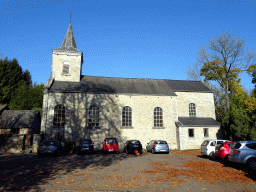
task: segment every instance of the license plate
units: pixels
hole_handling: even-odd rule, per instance
[[[159,150],[162,151],[167,151],[165,150]]]
[[[113,149],[109,149],[109,151],[113,151]]]
[[[138,147],[138,145],[134,145],[134,147]]]

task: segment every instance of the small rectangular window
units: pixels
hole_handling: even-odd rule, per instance
[[[204,128],[203,131],[204,129],[204,137],[209,137],[209,135],[208,128]]]
[[[189,138],[190,137],[194,137],[194,129],[188,129]]]
[[[63,64],[63,72],[64,76],[65,74],[69,74],[69,64]]]

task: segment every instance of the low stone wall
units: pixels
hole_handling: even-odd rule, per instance
[[[22,151],[25,147],[25,135],[23,134],[14,134],[6,141],[5,145],[1,146],[0,152],[3,153],[18,153],[22,152]]]

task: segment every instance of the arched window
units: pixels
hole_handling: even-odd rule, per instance
[[[189,106],[189,116],[192,117],[196,117],[196,107],[194,103],[190,103]]]
[[[65,61],[63,64],[63,75],[68,75],[69,73],[69,69],[70,65],[69,62]]]
[[[65,109],[64,105],[57,105],[56,107],[55,105],[54,112],[54,116],[53,127],[59,128],[63,128],[65,123]]]
[[[132,125],[132,111],[130,107],[128,106],[127,106],[123,108],[122,113],[122,126],[124,126],[131,127]]]
[[[154,110],[154,127],[163,127],[163,112],[161,108],[160,107],[156,107]]]
[[[88,124],[89,127],[99,127],[99,107],[98,107],[94,105],[95,106],[91,106],[89,109],[89,113]]]

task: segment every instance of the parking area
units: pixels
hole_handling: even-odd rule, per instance
[[[114,154],[107,154],[97,153],[90,155],[81,155],[69,154],[58,157],[47,156],[39,159],[36,154],[16,155],[0,155],[0,164],[1,178],[0,183],[0,190],[53,191],[61,191],[65,190],[76,191],[142,191],[201,191],[254,191],[256,188],[255,179],[252,173],[247,173],[245,167],[234,164],[229,164],[225,165],[217,160],[213,161],[207,158],[201,157],[199,150],[193,151],[170,151],[170,154],[158,154],[144,153],[139,156],[124,153]]]

